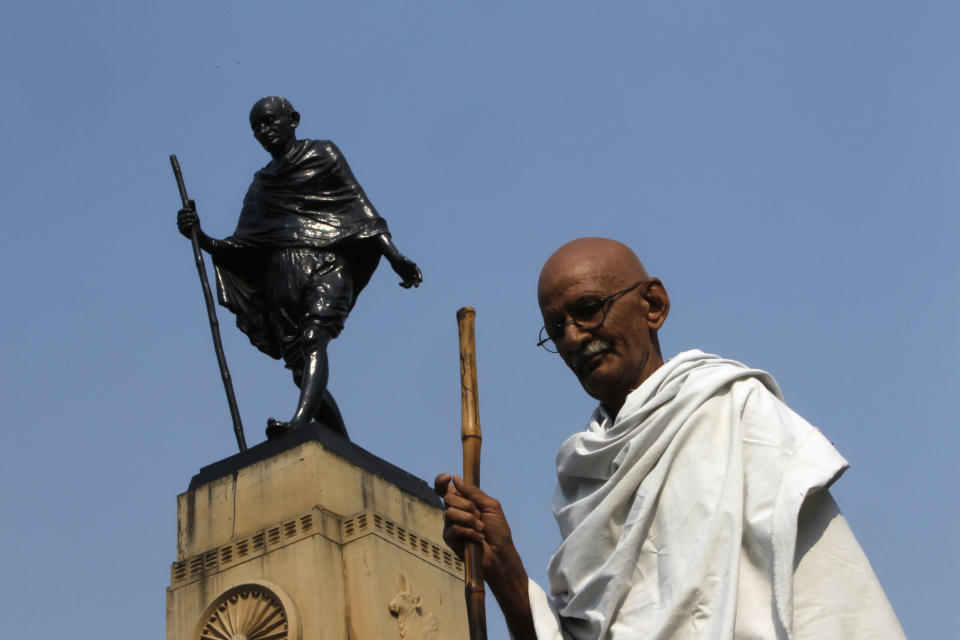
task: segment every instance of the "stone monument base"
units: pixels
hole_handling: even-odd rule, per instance
[[[466,637],[467,624],[463,592],[463,565],[441,541],[442,505],[425,482],[384,461],[319,425],[311,425],[202,469],[178,500],[178,543],[167,595],[167,640],[361,640],[387,638],[440,640]]]

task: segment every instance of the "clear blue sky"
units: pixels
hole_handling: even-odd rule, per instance
[[[5,233],[0,236],[4,289],[2,385],[5,451],[1,472],[4,636],[10,637],[164,637],[164,591],[176,544],[175,499],[199,468],[236,451],[188,243],[174,230],[178,198],[166,156],[177,152],[206,230],[218,237],[231,233],[250,175],[269,159],[249,133],[247,110],[261,95],[285,94],[302,113],[301,135],[335,140],[390,226],[399,247],[423,267],[425,284],[406,292],[383,265],[332,348],[332,387],[356,443],[421,477],[459,468],[459,393],[455,309],[476,306],[484,486],[504,503],[530,574],[541,579],[558,535],[549,510],[555,450],[594,407],[561,362],[533,346],[540,323],[534,292],[538,268],[553,249],[575,236],[605,234],[630,244],[667,286],[674,306],[660,337],[667,356],[694,346],[772,371],[792,407],[822,429],[853,465],[833,490],[911,638],[945,638],[955,626],[958,564],[957,421],[952,405],[958,393],[958,213],[960,209],[960,6],[951,2],[664,3],[638,2],[406,3],[10,2],[2,10],[0,127]],[[290,413],[296,396],[286,370],[253,349],[221,309],[225,345],[250,443],[261,441],[265,417]],[[501,620],[491,615],[491,638],[506,638]]]

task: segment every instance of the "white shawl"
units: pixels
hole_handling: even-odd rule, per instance
[[[822,434],[783,404],[779,387],[769,374],[697,350],[685,352],[667,362],[629,396],[613,422],[599,406],[586,430],[567,439],[557,455],[558,481],[553,508],[563,539],[548,567],[552,604],[531,580],[530,599],[540,640],[562,636],[585,640],[601,638],[794,638],[794,572],[800,510],[807,496],[830,485],[848,465]],[[826,491],[815,539],[841,528],[843,554],[855,547],[857,577],[876,584],[883,606],[889,607],[867,561]],[[835,627],[822,637],[848,638]],[[896,632],[889,637],[903,637],[890,609]]]

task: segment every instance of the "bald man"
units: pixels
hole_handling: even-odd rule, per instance
[[[454,476],[439,474],[434,486],[445,502],[444,540],[460,555],[466,540],[481,542],[483,572],[515,639],[738,638],[904,638],[903,632],[867,560],[827,489],[848,465],[820,432],[786,407],[775,381],[765,372],[695,350],[684,352],[664,363],[657,335],[669,312],[669,296],[660,280],[650,277],[632,250],[617,241],[586,237],[564,245],[547,260],[538,279],[538,297],[544,323],[539,344],[559,355],[598,404],[585,430],[568,438],[557,455],[558,485],[552,506],[563,540],[548,565],[549,595],[527,576],[499,502]]]
[[[248,116],[254,137],[271,156],[271,161],[256,174],[244,200],[235,234],[221,241],[199,231],[200,246],[214,258],[220,303],[236,313],[237,324],[255,346],[275,359],[283,359],[300,391],[297,407],[289,422],[269,418],[266,434],[273,439],[314,420],[347,436],[347,432],[335,402],[327,390],[328,373],[327,344],[339,334],[351,309],[383,256],[401,278],[401,287],[418,287],[423,278],[418,267],[394,246],[385,220],[376,212],[337,146],[327,140],[297,140],[296,132],[301,116],[284,97],[272,96],[256,101]],[[187,208],[178,212],[178,230],[188,238],[200,222],[195,210]]]

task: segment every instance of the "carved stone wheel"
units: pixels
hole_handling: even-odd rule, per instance
[[[216,598],[207,608],[198,624],[198,630],[194,637],[198,640],[300,640],[300,631],[296,611],[291,600],[279,587],[270,583],[258,581],[233,587]]]

